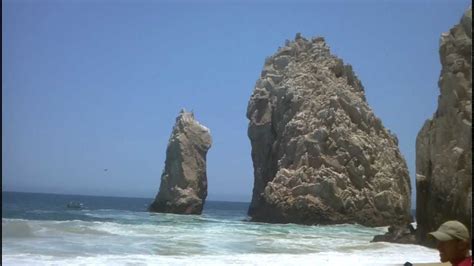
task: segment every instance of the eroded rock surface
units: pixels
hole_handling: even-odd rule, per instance
[[[397,137],[385,128],[369,107],[364,94],[364,88],[350,66],[331,54],[328,46],[323,38],[319,37],[308,40],[297,33],[294,41],[289,41],[272,56],[266,59],[263,70],[248,104],[247,115],[249,122],[248,135],[251,141],[254,172],[254,186],[252,200],[248,213],[253,221],[284,223],[316,224],[357,223],[370,226],[406,223],[410,221],[410,183],[406,163],[399,150]]]
[[[206,156],[212,142],[209,129],[202,125],[194,119],[193,113],[182,110],[176,120],[167,148],[166,155],[165,168],[161,177],[161,182],[159,191],[154,201],[149,207],[149,211],[158,212],[184,214],[201,214],[207,194]]]
[[[387,242],[403,244],[416,244],[415,234],[415,230],[411,224],[407,224],[406,226],[400,225],[392,225],[388,228],[388,232],[386,234],[382,235],[376,235],[371,242]]]
[[[417,239],[423,244],[431,245],[426,233],[436,230],[446,220],[458,220],[471,229],[472,167],[472,142],[471,138],[472,114],[472,72],[471,68],[472,60],[471,54],[472,44],[472,8],[470,7],[463,16],[459,24],[454,26],[448,33],[442,33],[439,52],[442,68],[438,84],[440,89],[440,95],[438,99],[438,108],[432,119],[426,121],[417,137],[416,144],[417,223]]]

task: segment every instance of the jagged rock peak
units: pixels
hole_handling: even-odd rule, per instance
[[[149,208],[150,211],[182,214],[201,214],[207,194],[206,156],[212,142],[209,129],[195,120],[193,113],[182,109],[176,119],[168,145],[166,155],[165,168],[161,177],[161,182],[159,191],[154,201]]]
[[[421,244],[434,245],[427,236],[428,232],[436,230],[441,224],[448,220],[458,220],[471,229],[472,197],[472,60],[471,54],[472,46],[472,8],[470,7],[462,16],[459,24],[455,25],[449,32],[441,34],[439,51],[442,68],[438,84],[440,91],[437,109],[432,118],[427,120],[418,134],[416,141],[417,224],[417,239]]]
[[[363,86],[349,65],[330,53],[329,47],[321,36],[308,40],[298,33],[293,41],[289,41],[272,56],[267,58],[248,105],[246,118],[250,119],[248,133],[252,147],[252,157],[254,168],[254,188],[249,214],[254,221],[277,222],[289,222],[309,224],[321,224],[355,222],[367,225],[383,225],[410,220],[410,184],[406,163],[400,153],[396,136],[382,126],[380,119],[376,117],[366,102]]]
[[[178,114],[177,120],[183,119],[188,120],[194,120],[194,114],[191,110],[191,112],[187,112],[185,108],[182,108],[180,111],[179,116]]]
[[[192,111],[188,112],[185,108],[181,108],[180,112],[176,119],[176,125],[178,125],[177,129],[181,129],[181,131],[185,127],[190,124],[195,124],[199,127],[206,131],[210,134],[210,129],[200,123],[196,120],[195,121],[194,112]]]
[[[293,42],[286,39],[285,46],[279,48],[275,55],[266,58],[263,71],[261,73],[261,78],[258,82],[262,82],[264,77],[270,77],[270,84],[277,84],[283,77],[278,76],[277,73],[289,75],[299,75],[303,72],[307,72],[317,74],[318,67],[322,70],[330,70],[338,78],[346,79],[348,84],[353,90],[362,92],[359,96],[365,101],[364,87],[354,72],[350,64],[346,64],[340,59],[330,53],[330,48],[323,37],[317,36],[308,40],[299,33],[297,33]],[[288,67],[291,68],[296,66],[299,71],[282,71]],[[286,76],[292,78],[295,76]],[[309,66],[314,67],[308,69]],[[260,86],[263,84],[256,84]]]

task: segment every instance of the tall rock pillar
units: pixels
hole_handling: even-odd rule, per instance
[[[254,186],[252,200],[248,213],[254,221],[282,223],[318,224],[357,223],[370,226],[401,224],[410,221],[410,194],[411,190],[407,166],[399,150],[397,137],[383,126],[381,120],[374,115],[365,98],[364,88],[350,66],[330,53],[329,47],[323,38],[319,37],[308,40],[297,34],[294,41],[289,41],[272,56],[266,59],[263,70],[248,104],[247,115],[249,122],[248,135],[251,141],[254,172]]]
[[[448,33],[443,33],[440,40],[440,47],[439,51],[442,68],[438,84],[440,89],[440,95],[438,99],[438,108],[432,119],[427,120],[418,134],[416,141],[416,150],[417,222],[417,240],[423,244],[430,245],[427,233],[436,230],[444,221],[457,219],[471,229],[472,167],[472,78],[472,54],[472,8],[469,8],[463,15],[459,24],[454,26]]]
[[[207,194],[206,156],[212,142],[209,129],[205,127],[195,120],[193,113],[182,110],[178,116],[171,135],[166,152],[165,168],[161,177],[161,182],[159,191],[153,203],[150,205],[149,210],[153,212],[158,212],[182,214],[201,214]]]

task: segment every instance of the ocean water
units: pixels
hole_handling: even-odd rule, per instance
[[[374,235],[386,233],[387,227],[371,228],[358,225],[348,224],[325,226],[307,226],[292,224],[271,224],[248,222],[246,214],[248,203],[207,201],[202,215],[183,215],[150,213],[145,210],[152,199],[85,196],[2,192],[2,265],[9,265],[272,265],[401,265],[407,261],[417,263],[438,261],[438,251],[415,245],[404,245],[379,242],[369,243]],[[71,201],[78,201],[84,203],[85,209],[75,210],[66,208],[66,204]]]

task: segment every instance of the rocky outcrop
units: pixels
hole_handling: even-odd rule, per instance
[[[331,54],[328,46],[323,38],[319,37],[308,40],[297,34],[294,41],[289,41],[272,56],[266,59],[263,70],[248,104],[247,115],[249,122],[248,135],[251,141],[254,172],[254,186],[252,200],[248,213],[253,221],[284,223],[316,224],[357,223],[370,226],[406,223],[410,221],[410,183],[406,163],[399,150],[397,137],[383,126],[381,120],[374,115],[365,98],[364,88],[350,66]]]
[[[471,229],[472,167],[472,147],[471,137],[472,115],[472,72],[471,67],[472,59],[471,55],[472,43],[472,8],[468,9],[462,17],[460,23],[452,28],[448,33],[442,33],[439,52],[442,68],[438,84],[440,89],[440,95],[438,99],[438,108],[432,119],[426,121],[416,139],[416,150],[417,220],[417,238],[423,244],[430,245],[427,233],[435,230],[444,222],[448,220],[458,220]]]
[[[211,145],[211,136],[209,130],[194,119],[193,113],[182,110],[176,120],[168,145],[166,155],[165,168],[161,177],[161,182],[159,191],[154,201],[149,207],[149,211],[158,212],[184,214],[201,214],[207,194],[206,155]]]
[[[406,226],[400,225],[392,225],[388,228],[388,232],[386,234],[382,235],[376,235],[371,242],[387,242],[403,244],[416,244],[415,231],[415,230],[411,224],[407,224]]]

